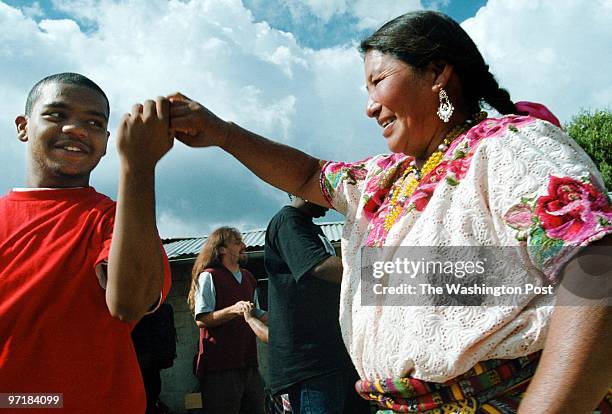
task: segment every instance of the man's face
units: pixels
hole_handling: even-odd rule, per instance
[[[39,97],[34,104],[30,116],[18,116],[16,122],[19,140],[28,143],[28,185],[36,187],[59,187],[88,186],[90,174],[105,153],[109,134],[107,130],[108,114],[104,97],[94,90],[83,86],[58,83],[51,83],[43,86]]]
[[[247,263],[246,246],[240,237],[233,236],[226,244],[225,252],[227,260],[228,259],[233,263],[243,265]]]

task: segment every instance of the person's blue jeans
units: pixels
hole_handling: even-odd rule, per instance
[[[344,371],[328,375],[314,377],[294,385],[288,389],[289,398],[293,414],[357,414],[369,412],[367,402],[359,397],[354,389],[354,384],[355,378],[352,373]]]

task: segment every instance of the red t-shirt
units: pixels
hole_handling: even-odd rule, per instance
[[[133,324],[122,322],[110,315],[105,300],[105,293],[95,272],[95,266],[108,258],[114,221],[115,202],[91,188],[39,190],[20,192],[13,191],[0,199],[0,393],[63,393],[63,413],[143,413],[146,405],[144,389],[130,334]],[[169,266],[165,260],[164,297],[170,288]],[[23,414],[31,410],[18,410]],[[34,414],[40,409],[31,409]]]

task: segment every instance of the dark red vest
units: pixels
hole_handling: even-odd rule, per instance
[[[196,361],[196,372],[199,377],[203,376],[208,371],[217,371],[233,369],[239,369],[257,366],[257,355],[255,335],[241,315],[221,325],[210,328],[200,328],[199,352]],[[253,275],[246,269],[240,269],[242,273],[242,283],[239,285],[232,273],[224,267],[204,269],[204,271],[212,274],[216,295],[215,299],[216,303],[215,311],[223,309],[233,305],[239,301],[253,301],[254,294],[257,282]]]

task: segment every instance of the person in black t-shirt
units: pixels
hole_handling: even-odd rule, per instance
[[[288,393],[293,412],[299,414],[314,414],[369,413],[369,404],[355,393],[353,383],[358,379],[342,340],[338,319],[342,261],[335,254],[334,248],[318,226],[312,220],[325,214],[327,209],[294,196],[291,206],[285,206],[273,217],[266,230],[265,255],[265,266],[269,279],[268,293],[269,309],[269,369],[270,387],[273,394]]]

